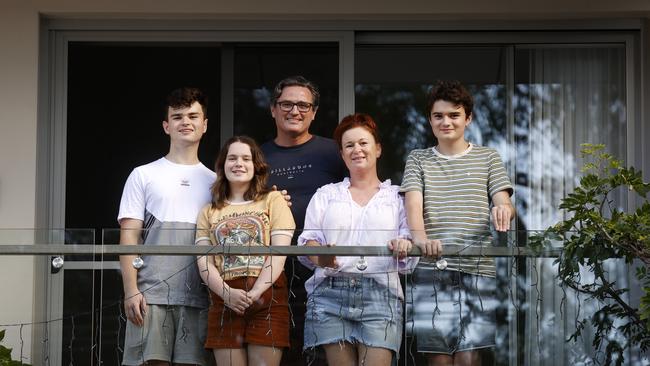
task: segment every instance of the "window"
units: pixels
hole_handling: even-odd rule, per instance
[[[131,168],[163,156],[168,146],[161,128],[159,101],[169,90],[180,85],[195,85],[207,91],[210,98],[208,135],[204,136],[199,157],[211,169],[222,140],[233,134],[249,134],[261,143],[274,137],[274,125],[268,108],[273,85],[287,75],[302,74],[321,86],[321,104],[312,132],[329,137],[341,116],[354,103],[356,111],[370,114],[379,123],[384,152],[380,162],[380,177],[400,183],[405,158],[412,149],[435,145],[425,113],[427,90],[436,79],[460,79],[475,97],[474,120],[466,136],[473,143],[495,147],[504,159],[516,191],[518,229],[541,229],[561,217],[558,200],[574,186],[580,161],[577,153],[581,142],[605,143],[611,153],[625,159],[633,111],[629,110],[631,62],[627,56],[632,43],[625,35],[615,42],[601,40],[598,36],[575,35],[567,44],[560,35],[519,33],[503,36],[454,33],[452,38],[430,32],[416,42],[406,33],[363,33],[352,47],[350,34],[314,34],[313,39],[283,32],[242,37],[218,33],[202,37],[205,41],[166,42],[169,34],[140,41],[88,41],[93,35],[76,40],[76,34],[63,34],[67,51],[64,66],[56,65],[67,80],[55,79],[55,109],[66,113],[51,113],[66,134],[52,133],[55,148],[65,149],[62,165],[54,154],[41,157],[46,161],[54,160],[50,196],[65,196],[63,207],[55,207],[50,216],[65,215],[64,226],[95,229],[95,238],[69,238],[68,242],[115,244],[117,233],[102,229],[117,227],[115,219],[123,184]],[[504,364],[527,363],[540,355],[565,364],[591,357],[589,344],[571,354],[560,336],[572,321],[570,316],[559,317],[561,293],[552,280],[549,260],[509,261],[499,261],[500,298],[498,344],[495,363]],[[120,276],[114,261],[98,272],[86,256],[74,258],[79,263],[51,277],[65,293],[53,293],[49,300],[61,302],[60,313],[48,319],[66,317],[118,300],[122,293]],[[120,356],[114,351],[121,343],[117,308],[100,314],[104,320],[100,329],[98,314],[91,320],[60,321],[63,339],[56,340],[56,328],[49,333],[51,352],[59,354],[61,363],[102,358],[102,362],[117,363]],[[405,348],[399,364],[410,365],[421,361]],[[573,315],[585,301],[561,305]],[[625,279],[628,268],[617,264],[611,271]],[[538,279],[539,295],[530,283]],[[56,174],[63,174],[64,182],[56,183]],[[627,203],[621,194],[620,205]],[[516,243],[526,245],[523,237]]]

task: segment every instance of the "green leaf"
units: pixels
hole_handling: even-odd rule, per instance
[[[577,325],[575,331],[567,341],[578,341],[587,324],[593,331],[593,346],[595,350],[607,354],[605,364],[622,364],[626,351],[633,344],[643,349],[650,349],[650,270],[645,266],[636,267],[636,276],[642,284],[642,294],[638,308],[626,302],[629,289],[618,285],[617,281],[612,281],[604,263],[612,257],[621,257],[629,264],[638,258],[645,263],[650,263],[650,204],[645,197],[650,191],[650,184],[643,181],[642,173],[633,167],[628,167],[607,152],[603,144],[581,144],[581,154],[585,160],[578,186],[561,200],[560,207],[568,218],[531,237],[529,243],[530,247],[539,252],[554,240],[562,239],[564,245],[562,254],[556,259],[558,280],[562,289],[573,289],[604,305],[589,318],[576,319]],[[625,211],[614,206],[613,191],[618,195],[622,192],[633,192],[641,198],[635,211]],[[592,281],[586,282],[583,275],[585,269],[595,275]]]

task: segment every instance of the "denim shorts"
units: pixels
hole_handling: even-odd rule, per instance
[[[497,301],[496,296],[496,282],[494,278],[447,270],[439,270],[434,267],[420,264],[413,273],[407,286],[406,296],[407,308],[407,334],[415,335],[418,352],[447,354],[484,348],[494,347],[495,343]]]
[[[308,298],[305,317],[304,346],[305,350],[321,345],[343,342],[360,343],[370,347],[385,348],[398,353],[402,337],[403,321],[402,301],[387,288],[370,278],[356,277],[327,277],[314,290]]]
[[[173,306],[149,304],[144,319],[144,326],[140,327],[128,321],[127,322],[124,351],[123,365],[141,365],[150,360],[160,360],[175,364],[186,364],[207,365],[210,354],[203,347],[206,335],[207,309],[202,309],[183,306]]]

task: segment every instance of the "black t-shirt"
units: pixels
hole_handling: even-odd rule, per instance
[[[273,141],[269,141],[263,144],[261,148],[270,167],[269,186],[275,185],[280,189],[286,189],[291,196],[291,209],[298,229],[303,229],[306,209],[311,198],[315,191],[323,185],[341,181],[347,174],[347,169],[341,157],[337,144],[331,139],[314,135],[310,140],[303,144],[290,147],[283,147],[278,145]]]

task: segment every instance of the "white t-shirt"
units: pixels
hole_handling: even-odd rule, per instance
[[[203,206],[211,201],[210,188],[216,178],[216,174],[202,164],[186,165],[173,163],[164,157],[151,163],[135,168],[126,181],[119,209],[118,221],[124,218],[143,220],[142,243],[146,245],[164,244],[169,245],[192,245],[194,240],[196,221],[199,212]],[[201,283],[194,256],[143,256],[144,264],[138,271],[138,289],[143,292],[148,303],[154,304],[181,305],[206,308],[208,295]]]

